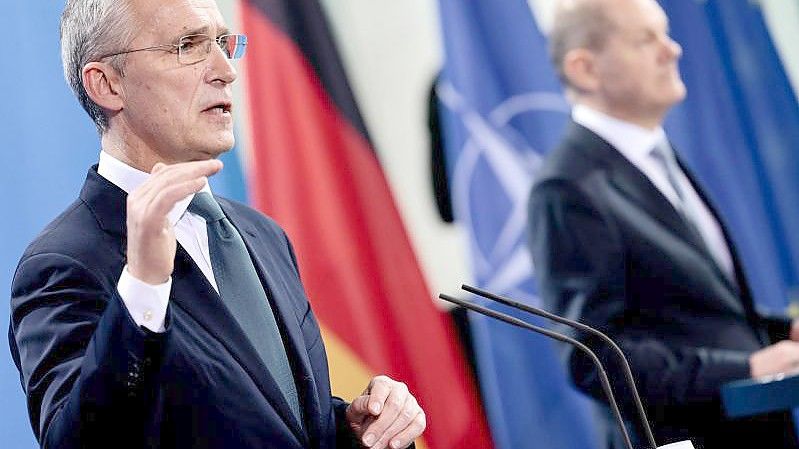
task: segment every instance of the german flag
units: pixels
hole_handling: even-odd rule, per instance
[[[295,247],[305,287],[321,325],[330,362],[333,392],[347,400],[359,395],[372,376],[384,373],[407,383],[428,415],[428,428],[418,446],[435,449],[492,447],[487,426],[451,323],[434,306],[386,180],[353,97],[323,11],[316,0],[243,0],[241,18],[244,31],[249,37],[246,71],[251,143],[249,166],[249,191],[252,205],[276,219],[287,231]]]

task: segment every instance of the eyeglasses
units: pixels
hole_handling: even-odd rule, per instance
[[[211,52],[213,42],[215,42],[222,50],[227,59],[239,59],[244,55],[247,43],[247,37],[243,34],[227,34],[219,36],[215,38],[205,34],[193,34],[180,37],[177,44],[165,44],[142,48],[117,52],[105,55],[98,59],[102,59],[118,55],[142,51],[163,50],[169,51],[177,53],[179,63],[185,65],[191,65],[205,60]]]

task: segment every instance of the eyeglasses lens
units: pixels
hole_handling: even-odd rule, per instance
[[[245,35],[241,34],[229,34],[213,39],[206,35],[197,35],[185,36],[180,39],[178,46],[178,50],[179,61],[183,64],[193,64],[201,61],[207,58],[212,48],[213,41],[216,41],[219,46],[228,59],[238,59],[243,56],[246,48],[247,39]]]

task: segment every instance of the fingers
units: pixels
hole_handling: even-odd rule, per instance
[[[151,174],[155,174],[159,171],[168,166],[164,163],[158,162],[152,167]]]
[[[191,194],[199,191],[204,187],[207,182],[207,177],[203,177],[195,178],[169,185],[158,191],[154,195],[149,205],[148,218],[158,217],[165,218],[177,202]]]
[[[758,377],[793,371],[799,369],[799,343],[789,340],[784,340],[764,348],[752,354],[749,359],[750,365],[750,370],[752,377]]]
[[[138,279],[151,284],[164,283],[172,273],[176,243],[174,233],[167,219],[167,215],[178,201],[202,189],[207,184],[207,178],[222,169],[222,163],[216,160],[205,160],[168,165],[157,162],[152,168],[151,176],[138,188],[127,196],[127,259],[129,272]]]
[[[172,184],[203,177],[207,178],[220,171],[222,167],[222,163],[217,160],[206,160],[202,161],[196,161],[167,165],[160,163],[156,163],[153,167],[150,178],[131,194],[134,198],[139,197],[146,198]]]
[[[190,194],[199,191],[207,183],[207,177],[219,171],[222,167],[221,162],[214,160],[208,160],[168,165],[158,163],[154,165],[151,177],[137,189],[129,195],[127,204],[129,223],[136,227],[143,226],[145,235],[149,232],[154,232],[162,227],[166,216],[176,203]]]
[[[389,447],[392,449],[406,448],[418,438],[422,434],[426,427],[426,414],[419,408],[418,412],[408,425],[394,436],[389,443]]]
[[[399,384],[386,376],[376,376],[370,383],[366,393],[369,397],[368,406],[369,411],[374,415],[378,415],[383,409],[385,403],[392,391],[394,384]],[[403,383],[401,387],[405,387],[405,391],[407,392],[407,388]]]
[[[350,423],[362,423],[365,418],[370,415],[368,408],[369,395],[363,395],[358,397],[352,401],[347,409],[347,418]]]
[[[205,185],[208,177],[218,172],[222,167],[222,162],[215,160],[206,160],[204,161],[195,161],[170,165],[156,163],[153,167],[150,178],[137,189],[129,195],[128,204],[133,203],[140,206],[142,212],[159,213],[166,215],[176,202],[190,194],[200,190]],[[164,213],[164,207],[151,207],[154,200],[158,202],[157,206],[163,205],[164,202],[171,202]]]
[[[426,425],[426,419],[423,411],[405,384],[393,380],[385,376],[378,376],[372,380],[362,396],[355,399],[351,405],[352,412],[350,424],[361,437],[362,444],[373,449],[391,448],[396,449],[406,447],[412,443],[422,432]],[[355,424],[355,419],[366,416]]]
[[[421,434],[424,429],[424,414],[413,396],[408,394],[404,403],[393,421],[373,446],[373,448],[380,448],[387,447],[393,449],[397,449],[407,447],[417,437]],[[365,429],[367,433],[379,423],[376,422]],[[384,415],[382,415],[378,420],[383,419]],[[386,411],[389,411],[390,407],[386,407]]]

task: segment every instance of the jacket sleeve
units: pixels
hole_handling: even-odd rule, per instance
[[[663,405],[679,405],[689,402],[718,400],[719,387],[726,381],[749,377],[748,353],[715,348],[675,345],[658,338],[656,332],[632,333],[624,325],[633,319],[626,304],[625,279],[627,272],[626,249],[622,236],[610,218],[573,184],[562,180],[550,180],[536,186],[532,192],[529,205],[531,224],[530,240],[541,295],[550,310],[598,328],[615,340],[628,358],[640,392],[645,403]],[[597,370],[585,356],[566,348],[572,378],[578,388],[601,401],[607,402],[600,384]],[[617,358],[605,345],[581,334],[578,338],[596,351],[600,359],[609,369],[614,390],[624,409],[631,410],[632,404],[622,375],[611,367],[619,366]]]
[[[349,404],[345,401],[337,397],[333,397],[332,400],[336,424],[336,449],[359,449],[362,447],[347,422],[346,417],[346,410]]]
[[[781,340],[790,339],[790,334],[793,323],[793,320],[787,316],[782,314],[778,314],[768,310],[760,309],[757,312],[758,316],[756,316],[765,329],[768,335],[770,343],[775,343]]]
[[[145,442],[141,441],[147,416],[152,404],[152,379],[158,367],[161,342],[169,332],[157,335],[135,325],[114,288],[105,287],[92,272],[78,261],[65,255],[49,253],[29,256],[20,262],[12,284],[10,342],[14,358],[20,372],[22,385],[27,397],[29,414],[34,432],[42,448],[57,448],[61,449],[107,447],[109,441],[119,442],[126,447],[146,447]]]

